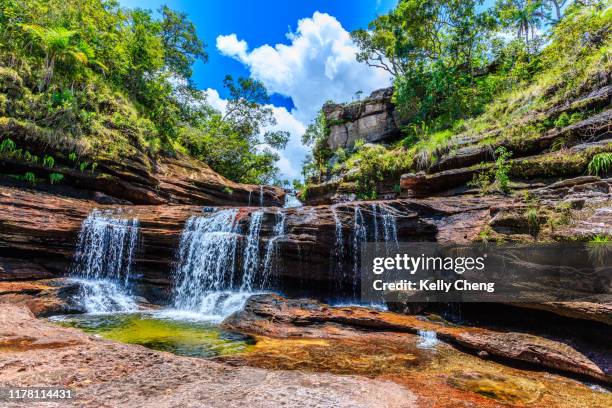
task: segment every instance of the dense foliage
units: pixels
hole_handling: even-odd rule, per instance
[[[30,130],[30,137],[47,138],[51,146],[59,140],[70,141],[79,156],[106,155],[117,158],[136,149],[152,155],[192,154],[232,180],[247,182],[271,182],[276,173],[274,153],[261,145],[266,142],[273,147],[282,147],[286,141],[286,134],[264,132],[274,122],[271,111],[264,106],[267,101],[267,94],[261,83],[249,80],[226,81],[231,93],[228,112],[222,113],[214,110],[207,104],[205,94],[195,88],[191,80],[193,62],[197,60],[207,61],[205,45],[186,15],[164,6],[156,13],[146,10],[121,8],[117,0],[0,0],[0,124],[17,123]]]
[[[355,182],[360,196],[366,198],[375,197],[374,185],[387,177],[393,177],[404,172],[426,169],[435,162],[440,154],[452,149],[451,138],[457,134],[472,135],[489,132],[499,139],[527,139],[541,134],[552,127],[562,128],[594,113],[579,109],[536,120],[525,118],[529,112],[544,111],[589,89],[599,75],[609,71],[612,63],[610,53],[611,11],[609,1],[499,0],[487,10],[479,0],[401,0],[395,9],[371,22],[367,30],[357,30],[351,35],[360,48],[357,59],[371,66],[386,70],[392,75],[394,88],[393,100],[404,124],[404,139],[391,146],[365,146],[358,144],[350,150],[326,153],[329,158],[325,164],[317,165],[319,173],[310,171],[310,183],[316,182],[323,175],[346,182]],[[487,137],[482,143],[492,143],[493,139]]]

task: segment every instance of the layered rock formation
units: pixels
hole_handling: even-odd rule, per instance
[[[465,185],[479,175],[488,172],[494,167],[495,151],[501,147],[511,153],[509,175],[515,182],[544,185],[586,174],[589,162],[593,156],[599,153],[612,151],[612,113],[610,109],[612,98],[612,77],[607,72],[596,74],[589,86],[576,92],[572,98],[559,100],[548,109],[527,111],[514,123],[512,131],[506,132],[495,123],[488,123],[484,130],[477,131],[469,130],[452,136],[445,144],[424,148],[412,157],[400,168],[376,181],[374,188],[377,197],[386,199],[402,197],[422,197],[441,194],[447,195],[469,193],[476,190]],[[346,105],[326,105],[324,109],[330,131],[328,146],[333,150],[340,148],[353,148],[355,140],[360,139],[370,143],[378,143],[401,137],[400,125],[390,98],[391,89],[384,89],[373,93],[370,98]],[[303,198],[307,204],[317,205],[341,202],[353,199],[359,193],[355,180],[355,169],[346,169],[342,169],[320,184],[310,186]],[[567,125],[551,126],[560,116],[578,114],[582,119]],[[520,190],[526,186],[514,186]]]
[[[366,142],[381,142],[393,140],[401,136],[400,127],[402,122],[391,101],[393,88],[386,88],[374,92],[366,99],[348,104],[337,104],[329,103],[322,106],[329,129],[328,145],[330,149],[335,150],[339,148],[352,148],[357,140],[362,140]]]
[[[184,155],[178,154],[174,157],[159,156],[155,160],[148,154],[132,147],[130,153],[119,153],[115,156],[102,155],[76,156],[75,147],[67,141],[51,141],[47,138],[36,136],[34,131],[16,120],[10,119],[0,122],[3,135],[11,139],[20,150],[26,145],[28,154],[36,156],[38,160],[26,160],[20,155],[0,153],[0,182],[5,185],[27,185],[27,183],[15,183],[10,175],[30,173],[37,179],[48,181],[50,174],[62,175],[61,183],[53,185],[39,183],[39,188],[55,193],[92,199],[100,203],[151,204],[175,203],[179,204],[224,205],[244,206],[261,201],[266,205],[275,206],[282,206],[284,202],[284,190],[271,186],[258,186],[235,183],[219,175],[202,162]],[[42,157],[53,157],[52,163],[43,163]]]
[[[394,220],[398,241],[442,241],[466,242],[475,238],[489,216],[489,208],[496,201],[434,199],[426,200],[415,199],[384,202],[357,202],[334,206],[304,207],[289,209],[246,207],[240,210],[238,217],[242,231],[247,231],[251,214],[255,211],[264,211],[259,244],[263,252],[272,236],[278,212],[284,211],[286,226],[286,234],[275,239],[279,254],[273,272],[276,284],[285,291],[300,288],[300,294],[324,296],[337,288],[340,277],[334,275],[332,264],[341,256],[341,267],[350,271],[354,269],[353,246],[356,209],[360,211],[366,231],[371,238],[375,235],[374,224],[382,219],[374,219],[374,211],[387,210]],[[0,192],[0,222],[3,227],[0,233],[0,280],[22,280],[45,279],[65,275],[70,264],[82,222],[94,208],[118,211],[126,217],[137,218],[140,224],[140,247],[135,260],[135,274],[141,282],[166,288],[172,285],[171,273],[184,224],[189,217],[195,215],[206,216],[201,207],[192,205],[161,205],[135,206],[101,205],[91,200],[71,198],[38,191],[4,187]],[[338,245],[342,246],[343,254],[336,254]],[[352,273],[345,278],[353,280]]]
[[[493,356],[508,360],[524,362],[538,366],[581,375],[608,383],[612,382],[611,369],[608,361],[602,361],[599,365],[567,344],[524,333],[506,332],[470,327],[463,327],[415,317],[357,307],[332,307],[312,300],[289,300],[273,295],[261,295],[250,298],[242,311],[235,314],[224,321],[224,327],[246,333],[276,337],[331,338],[343,337],[346,329],[380,332],[405,333],[434,332],[438,338],[481,353],[484,356]]]

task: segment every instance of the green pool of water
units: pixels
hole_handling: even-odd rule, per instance
[[[104,338],[131,344],[138,344],[153,349],[171,352],[178,355],[207,358],[230,355],[247,351],[254,345],[253,339],[248,336],[223,330],[211,323],[199,321],[181,320],[159,317],[153,314],[135,313],[128,314],[90,315],[67,316],[54,319],[54,323],[64,326],[77,328],[89,333],[99,335]]]

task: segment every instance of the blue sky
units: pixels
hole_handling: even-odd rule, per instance
[[[123,7],[157,10],[164,4],[173,9],[187,13],[196,26],[198,34],[208,45],[209,60],[206,64],[199,62],[195,64],[193,79],[201,89],[212,88],[217,89],[222,97],[227,96],[221,84],[226,74],[235,76],[249,76],[249,70],[240,62],[219,53],[215,46],[216,38],[220,35],[235,34],[254,46],[287,42],[286,33],[295,30],[298,20],[312,16],[316,10],[336,17],[348,32],[365,26],[377,15],[386,13],[396,4],[396,0],[305,0],[297,1],[275,0],[256,1],[248,0],[218,0],[196,1],[174,0],[120,0]],[[287,98],[277,97],[272,100],[275,105],[282,105],[293,108]]]

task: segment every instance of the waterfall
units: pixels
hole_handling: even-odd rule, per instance
[[[268,241],[266,249],[266,253],[264,263],[264,270],[261,282],[261,287],[265,288],[269,282],[270,277],[273,270],[273,266],[276,255],[277,246],[276,243],[278,239],[285,235],[285,214],[281,211],[276,214],[276,223],[272,231],[272,235]]]
[[[370,215],[366,218],[361,207],[357,204],[354,208],[352,231],[349,251],[352,255],[352,286],[353,296],[357,295],[360,280],[361,244],[368,242],[373,242],[377,251],[381,248],[379,243],[384,243],[385,253],[389,254],[394,246],[398,246],[396,218],[393,210],[383,204],[373,203],[369,205]],[[347,281],[348,273],[350,266],[346,265],[345,252],[345,242],[342,222],[336,208],[331,207],[335,225],[335,242],[332,254],[331,272],[341,288],[342,283]]]
[[[243,275],[243,279],[241,287],[241,291],[251,291],[252,289],[254,278],[259,268],[259,238],[263,213],[262,211],[257,211],[251,214],[251,220],[248,233],[246,247],[244,253]]]
[[[259,206],[262,207],[263,207],[264,199],[263,185],[260,185],[259,198]]]
[[[285,199],[284,208],[293,208],[302,207],[303,205],[297,198],[295,194],[295,193],[290,192],[285,195]]]
[[[383,232],[383,236],[385,244],[386,253],[388,254],[390,251],[389,243],[393,243],[397,249],[397,245],[398,247],[397,228],[396,217],[385,205],[379,205],[380,214],[382,214]]]
[[[79,300],[88,312],[97,313],[135,310],[137,307],[130,295],[128,287],[134,255],[138,239],[138,219],[132,219],[118,218],[116,213],[95,210],[84,220],[79,234],[77,248],[71,268],[71,274],[81,285]]]
[[[352,247],[353,255],[353,293],[356,297],[360,278],[360,264],[361,256],[360,252],[361,244],[367,242],[367,227],[360,207],[358,205],[354,207],[354,218],[353,241]]]
[[[433,349],[439,342],[435,331],[423,330],[419,329],[418,331],[417,348],[424,349]]]
[[[209,216],[193,216],[187,222],[181,237],[178,254],[178,265],[175,271],[174,305],[176,309],[197,314],[199,318],[215,321],[219,321],[235,311],[241,309],[244,303],[252,293],[253,288],[257,286],[262,287],[262,279],[257,279],[260,266],[259,245],[263,211],[251,212],[249,227],[242,254],[242,275],[238,276],[238,254],[241,249],[241,233],[238,221],[238,209],[224,209],[213,213]],[[266,249],[266,257],[269,250],[273,252],[273,249]],[[284,232],[284,217],[282,227]]]
[[[338,214],[335,208],[331,207],[332,214],[334,219],[335,227],[335,239],[334,250],[332,255],[333,269],[333,275],[338,286],[341,287],[341,282],[345,280],[346,274],[344,266],[345,255],[344,252],[344,243],[343,228],[342,223]]]
[[[219,211],[210,216],[194,216],[189,218],[185,225],[179,246],[178,256],[179,264],[175,271],[175,288],[174,299],[175,307],[182,310],[199,311],[206,313],[213,312],[206,295],[231,289],[233,284],[239,231],[236,218],[238,211],[233,209]]]
[[[378,214],[377,210],[378,206],[377,204],[371,204],[372,215],[373,223],[373,227],[374,235],[373,240],[376,244],[377,243],[379,242],[379,238],[378,219]]]

